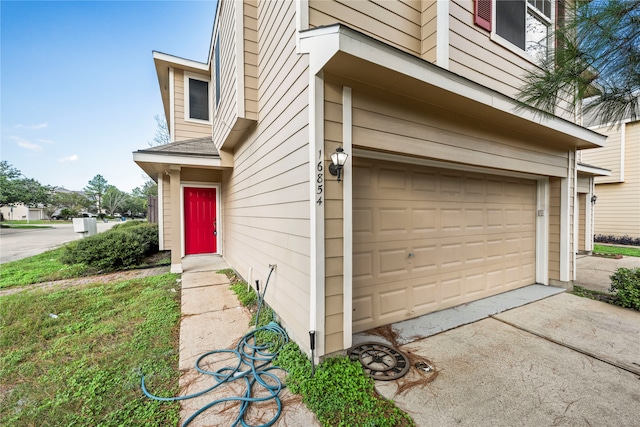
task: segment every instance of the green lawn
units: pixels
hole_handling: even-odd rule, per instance
[[[47,281],[57,280],[81,276],[89,270],[85,265],[65,265],[58,260],[64,248],[58,248],[32,257],[3,264],[0,269],[0,289],[16,287]]]
[[[145,397],[140,388],[140,374],[144,373],[150,389],[162,396],[178,395],[178,328],[180,316],[179,293],[176,284],[177,275],[166,274],[154,277],[57,290],[24,292],[2,297],[0,307],[0,426],[176,426],[179,419],[179,403],[158,402]]]
[[[594,248],[593,252],[595,253],[609,255],[618,255],[640,257],[640,247],[625,247],[602,245],[598,244],[594,244]]]
[[[97,269],[89,267],[83,264],[77,264],[71,265],[63,264],[59,259],[65,247],[61,247],[35,256],[7,263],[1,265],[0,270],[0,289],[5,289],[24,286],[37,283],[72,278],[90,274],[95,274]],[[145,266],[166,265],[169,261],[170,254],[160,252],[151,259],[145,260]]]

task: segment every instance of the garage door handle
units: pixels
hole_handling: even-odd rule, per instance
[[[409,253],[408,256],[408,258],[412,258],[415,257],[415,253]]]

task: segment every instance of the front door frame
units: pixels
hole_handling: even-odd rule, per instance
[[[216,190],[216,201],[215,199],[216,207],[217,233],[216,238],[216,250],[215,254],[221,254],[221,238],[223,227],[222,221],[220,213],[221,199],[220,191],[221,185],[220,183],[208,183],[183,181],[181,182],[180,201],[180,206],[181,238],[181,257],[186,256],[185,233],[185,224],[184,199],[185,187],[194,188],[212,188]]]

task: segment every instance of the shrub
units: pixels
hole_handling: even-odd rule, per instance
[[[132,222],[133,225],[121,225],[115,226],[110,230],[72,243],[66,246],[60,259],[64,264],[82,264],[103,270],[115,270],[140,264],[145,256],[158,252],[159,245],[158,234],[158,228],[156,224],[137,222]]]
[[[628,235],[621,236],[607,235],[600,235],[602,234],[594,236],[594,241],[600,243],[619,244],[623,245],[640,246],[640,238],[635,238]]]
[[[630,268],[619,268],[611,277],[611,286],[610,291],[615,293],[617,300],[617,304],[623,307],[631,308],[640,311],[640,268],[628,269]]]

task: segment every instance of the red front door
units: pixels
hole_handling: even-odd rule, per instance
[[[184,194],[185,239],[185,255],[193,254],[212,253],[217,253],[217,228],[216,205],[216,188],[204,188],[184,187]]]

